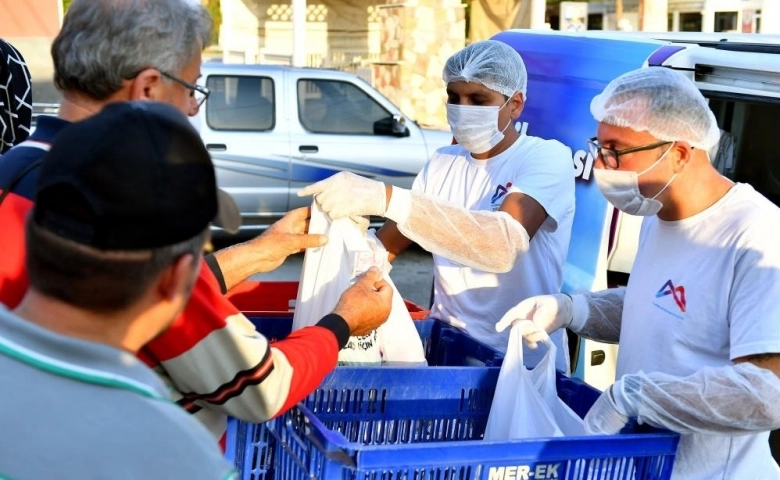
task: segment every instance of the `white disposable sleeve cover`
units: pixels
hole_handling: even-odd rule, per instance
[[[780,429],[780,379],[774,372],[747,362],[723,367],[706,367],[687,377],[677,377],[657,372],[647,374],[643,372],[624,376],[612,387],[618,409],[629,416],[635,416],[640,421],[682,433],[698,433],[724,435],[735,435]]]
[[[426,250],[467,267],[493,273],[504,273],[509,271],[520,257],[528,251],[530,239],[528,233],[520,223],[505,212],[472,211],[460,206],[416,192],[393,187],[392,195],[385,216],[396,222],[400,232]]]
[[[588,292],[572,295],[573,311],[573,318],[569,327],[581,336],[593,340],[610,343],[618,343],[620,336],[625,291],[625,287],[620,287],[594,292]]]

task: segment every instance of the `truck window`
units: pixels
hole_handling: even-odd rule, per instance
[[[709,99],[709,104],[715,115],[719,126],[723,133],[717,154],[712,159],[714,164],[719,171],[734,181],[750,184],[760,193],[776,204],[780,206],[780,159],[774,139],[777,134],[777,126],[780,122],[780,103],[777,99],[765,98],[747,98],[713,92],[703,92]]]
[[[207,86],[210,90],[211,94],[205,105],[206,109],[206,122],[211,129],[219,130],[262,131],[273,130],[275,122],[274,84],[272,78],[255,76],[234,76],[210,75],[207,80]]]
[[[301,123],[308,131],[315,133],[346,134],[374,134],[374,122],[389,118],[392,114],[379,104],[364,91],[351,83],[342,81],[306,79],[298,81],[298,110]]]

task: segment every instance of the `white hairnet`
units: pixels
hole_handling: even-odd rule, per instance
[[[694,82],[681,73],[664,67],[649,67],[628,72],[610,82],[604,90],[592,100],[590,110],[597,121],[620,127],[626,127],[636,131],[646,131],[658,139],[664,141],[684,141],[697,148],[708,150],[719,141],[720,135],[716,120],[705,99],[696,87]]]
[[[526,99],[527,81],[527,72],[523,61],[518,52],[508,45],[502,42],[494,40],[484,40],[472,44],[457,52],[448,59],[443,70],[443,79],[445,83],[461,81],[479,83],[490,89],[509,97],[513,96],[516,92],[521,92]]]

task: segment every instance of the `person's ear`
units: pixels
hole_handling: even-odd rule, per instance
[[[163,80],[162,76],[158,70],[148,67],[131,80],[130,100],[159,100],[162,96],[160,90],[163,85]]]
[[[158,283],[158,293],[165,301],[173,301],[179,295],[186,294],[191,283],[193,274],[192,272],[195,267],[194,258],[193,254],[184,254],[178,258],[165,269],[161,274]]]
[[[512,97],[510,101],[510,104],[512,108],[511,113],[511,118],[514,119],[518,118],[522,111],[524,107],[524,103],[523,94],[517,91]]]
[[[691,160],[695,149],[686,142],[678,141],[673,144],[671,154],[673,154],[673,169],[674,173],[679,173],[683,171]]]

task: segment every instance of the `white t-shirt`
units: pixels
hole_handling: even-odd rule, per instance
[[[522,135],[509,149],[488,160],[475,160],[462,146],[454,145],[438,149],[416,178],[413,189],[458,204],[471,210],[497,211],[509,193],[520,192],[533,198],[546,210],[548,217],[530,242],[530,249],[509,272],[501,274],[480,271],[461,265],[434,254],[434,300],[431,310],[431,316],[455,325],[482,342],[505,353],[508,341],[508,330],[499,335],[495,330],[495,323],[512,307],[522,300],[535,295],[559,293],[563,283],[563,268],[568,250],[575,207],[575,187],[570,149],[559,142]],[[568,371],[568,354],[564,331],[559,331],[553,337],[558,348],[557,369]],[[538,362],[544,349],[524,351],[525,364],[532,366]]]
[[[721,199],[707,210],[687,219],[671,222],[663,221],[654,216],[644,219],[636,258],[625,295],[617,370],[618,377],[638,372],[660,372],[682,377],[690,375],[705,366],[716,367],[731,365],[734,359],[748,355],[780,352],[780,221],[780,209],[747,185],[738,183]],[[674,472],[675,478],[696,479],[779,479],[780,475],[771,456],[767,432],[733,437],[695,434],[682,436]]]

